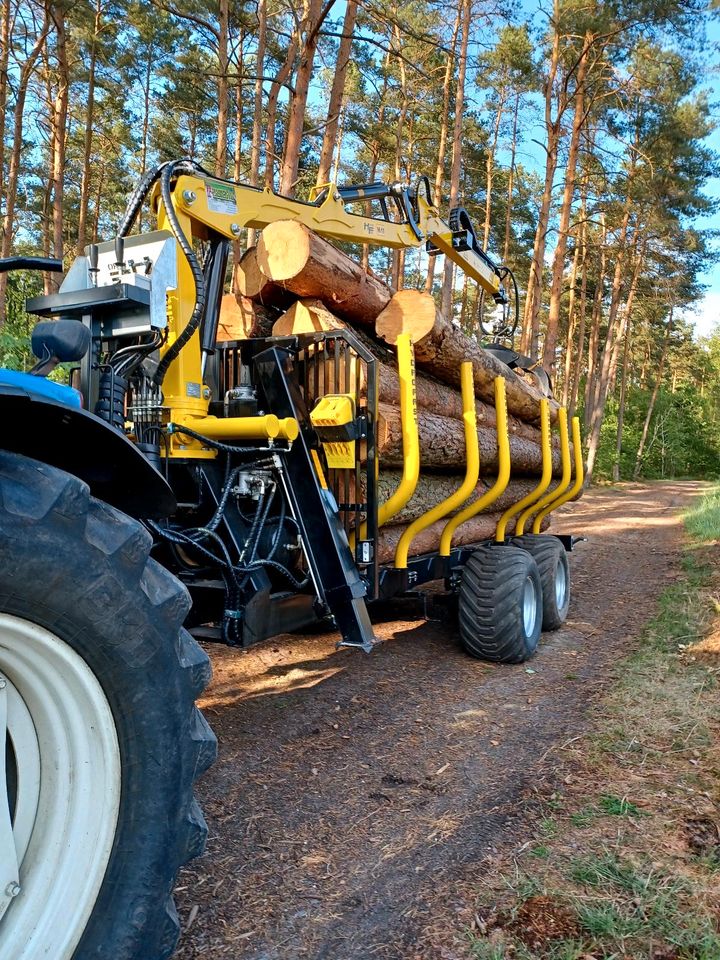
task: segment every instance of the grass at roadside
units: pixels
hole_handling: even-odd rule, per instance
[[[562,754],[568,770],[567,787],[549,799],[532,841],[506,860],[500,881],[495,874],[480,890],[472,928],[466,931],[464,953],[479,960],[720,960],[720,644],[707,644],[720,609],[714,590],[720,588],[717,570],[720,546],[720,488],[707,495],[685,519],[691,538],[682,558],[682,576],[660,595],[657,615],[647,627],[639,647],[621,666],[620,679],[599,705],[595,732],[570,744]]]

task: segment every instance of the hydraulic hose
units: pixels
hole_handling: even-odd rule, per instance
[[[129,232],[151,188],[159,178],[163,169],[171,161],[167,161],[145,173],[141,181],[137,186],[130,197],[117,232],[117,237],[125,237]]]
[[[157,386],[161,387],[168,368],[198,329],[203,319],[205,308],[205,278],[202,268],[195,255],[191,245],[184,233],[173,206],[171,191],[171,180],[174,173],[181,167],[195,169],[194,165],[184,160],[164,165],[160,175],[160,185],[162,202],[173,233],[190,267],[195,285],[195,304],[189,320],[177,339],[168,349],[159,363],[153,379]]]

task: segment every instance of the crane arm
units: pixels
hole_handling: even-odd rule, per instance
[[[173,198],[177,211],[193,221],[193,234],[200,236],[200,224],[229,239],[237,239],[243,228],[261,229],[277,220],[297,220],[318,234],[329,239],[370,244],[397,249],[410,249],[425,244],[430,252],[443,253],[498,302],[505,302],[500,270],[479,246],[468,217],[464,210],[453,211],[449,223],[442,219],[419,186],[412,195],[403,185],[370,184],[358,187],[325,187],[314,201],[307,202],[282,196],[271,191],[195,173],[180,175],[174,183]],[[379,200],[384,218],[372,218],[348,210],[348,205]],[[388,200],[392,203],[397,220],[389,219]]]

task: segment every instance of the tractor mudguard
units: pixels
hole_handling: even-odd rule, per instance
[[[71,390],[38,377],[17,374],[13,377],[0,377],[0,448],[32,458],[63,470],[87,483],[93,496],[136,518],[159,518],[171,515],[176,510],[176,500],[168,483],[131,441],[113,427],[93,414],[66,402],[58,402],[60,391]],[[58,399],[51,399],[48,386],[59,388],[55,393]]]

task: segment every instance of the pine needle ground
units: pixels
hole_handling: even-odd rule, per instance
[[[625,661],[620,680],[600,702],[595,733],[570,742],[562,752],[568,771],[565,790],[547,799],[532,840],[516,850],[478,891],[475,915],[462,937],[467,956],[480,960],[720,960],[720,542],[720,489],[712,491],[684,518],[690,536],[683,557],[681,578],[661,594],[656,616],[646,629],[638,649]]]

